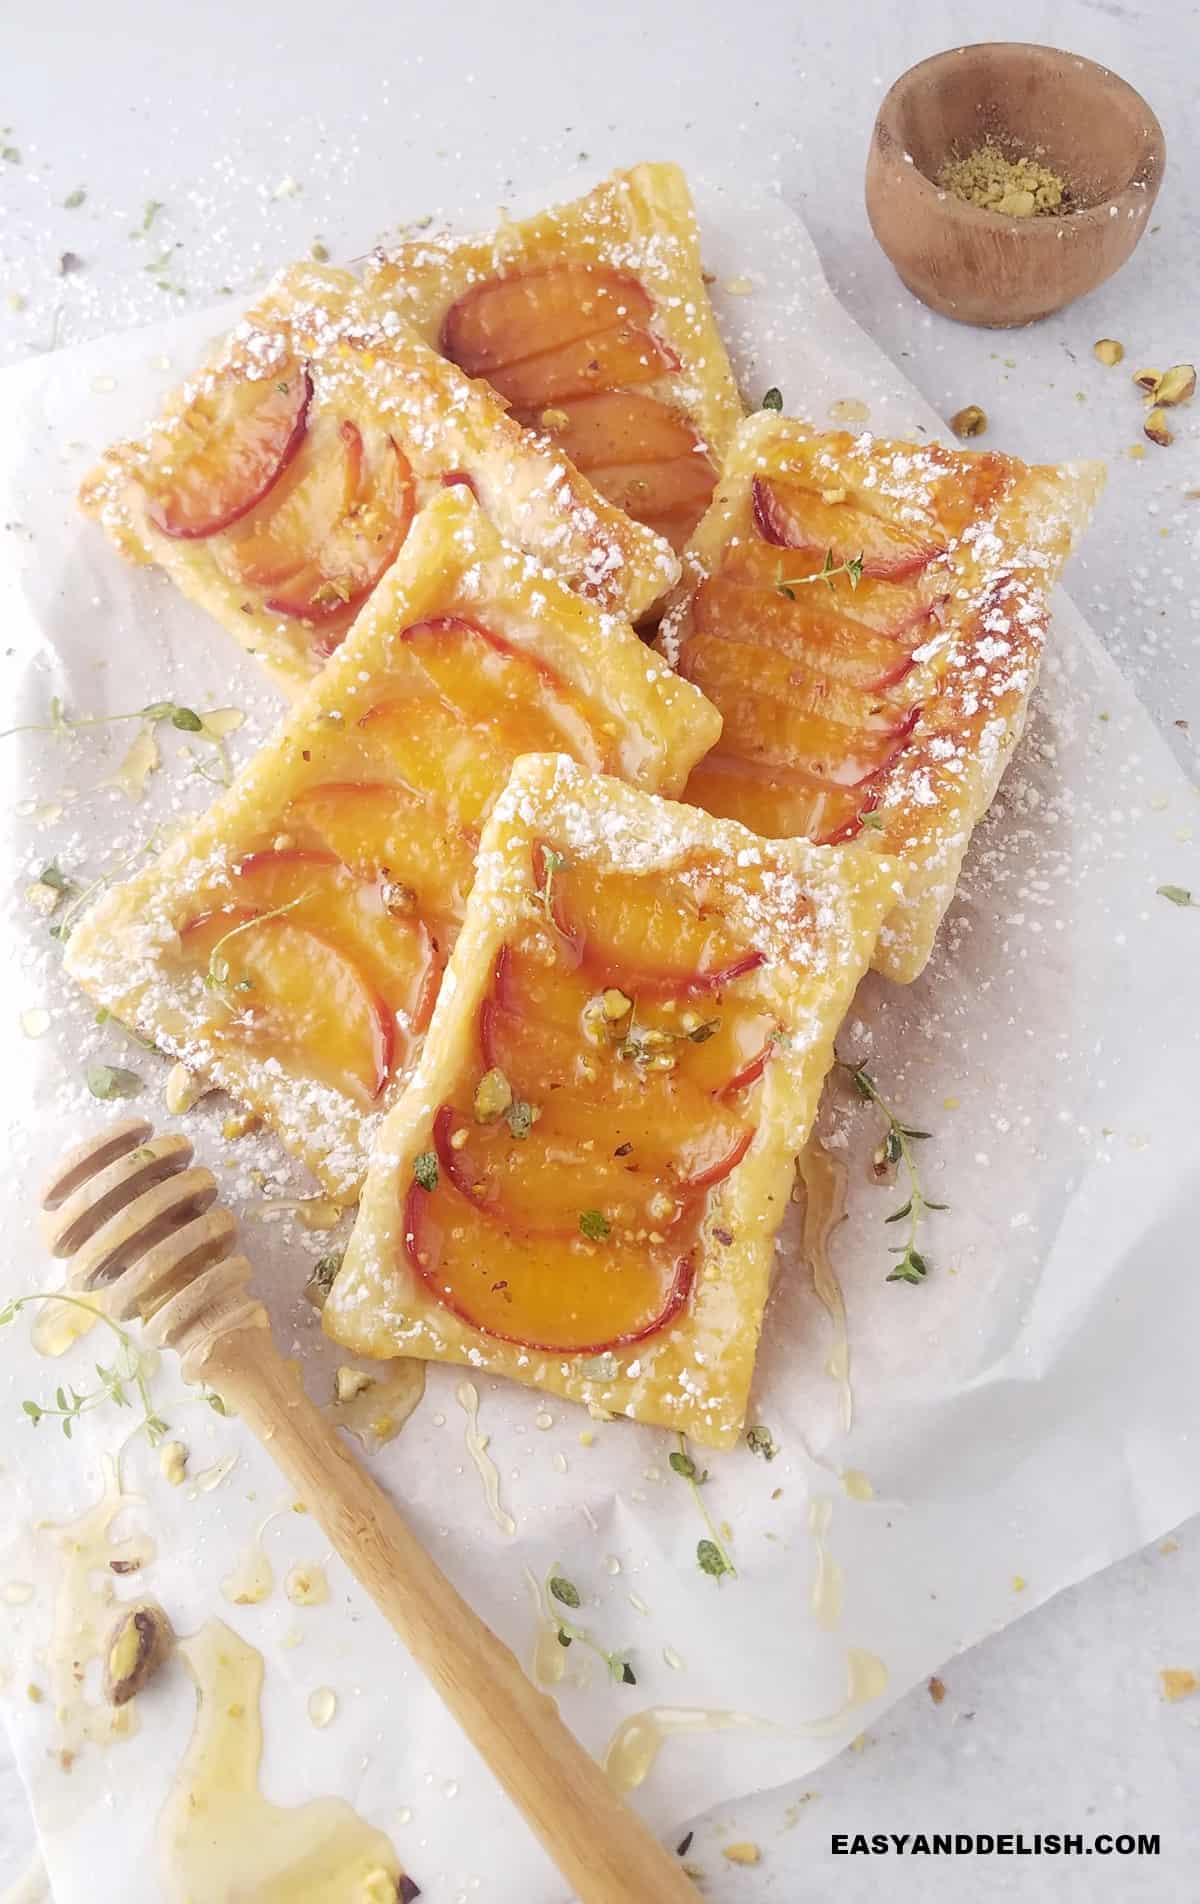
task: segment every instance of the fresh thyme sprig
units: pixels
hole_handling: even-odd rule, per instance
[[[577,1642],[588,1648],[603,1660],[611,1679],[620,1684],[637,1685],[637,1679],[626,1652],[606,1651],[588,1630],[569,1621],[557,1608],[562,1607],[575,1611],[581,1607],[581,1596],[576,1586],[555,1567],[547,1577],[546,1586],[548,1611],[557,1631],[558,1643],[565,1649]]]
[[[0,1310],[0,1328],[10,1324],[26,1306],[56,1302],[84,1311],[106,1325],[119,1341],[118,1358],[110,1368],[98,1362],[94,1365],[100,1386],[82,1393],[73,1387],[58,1386],[52,1406],[26,1399],[21,1408],[34,1427],[46,1418],[61,1419],[63,1434],[70,1440],[75,1424],[83,1414],[109,1402],[121,1407],[132,1406],[129,1390],[133,1388],[142,1409],[142,1419],[134,1433],[144,1433],[152,1447],[160,1443],[169,1428],[153,1407],[147,1379],[146,1360],[132,1335],[94,1304],[62,1292],[39,1292],[12,1299]]]
[[[159,701],[125,713],[105,716],[79,717],[67,715],[61,697],[53,696],[49,705],[50,721],[20,724],[0,733],[0,740],[22,732],[47,732],[62,738],[82,729],[140,720],[151,726],[166,721],[181,731],[199,733],[204,731],[203,719],[195,710],[170,701]]]
[[[546,846],[543,850],[542,859],[543,876],[541,885],[537,890],[535,895],[536,901],[543,909],[547,918],[553,921],[552,903],[554,878],[557,872],[569,866],[568,857]]]
[[[240,934],[289,912],[313,895],[306,890],[279,906],[240,921],[223,934],[212,947],[204,977],[205,987],[214,992],[228,1009],[235,1010],[237,1002],[230,994],[231,969],[222,949]],[[243,978],[236,982],[234,989],[245,992],[253,989],[253,979]]]
[[[776,591],[789,599],[795,599],[794,591],[797,587],[823,581],[834,593],[834,583],[837,576],[846,575],[852,590],[857,588],[864,570],[864,553],[835,565],[833,548],[828,546],[822,567],[818,572],[803,577],[781,578],[776,584]]]
[[[848,1076],[857,1096],[877,1107],[885,1120],[884,1136],[875,1153],[876,1168],[885,1171],[903,1164],[909,1193],[905,1202],[885,1219],[886,1223],[908,1222],[905,1243],[889,1247],[900,1259],[889,1273],[887,1280],[917,1284],[925,1280],[929,1271],[929,1261],[916,1247],[921,1218],[925,1213],[948,1210],[949,1206],[928,1198],[923,1192],[913,1147],[913,1143],[928,1141],[932,1133],[911,1127],[899,1117],[884,1098],[874,1080],[863,1066],[836,1059],[837,1066]]]
[[[669,1463],[673,1471],[686,1481],[692,1492],[708,1531],[708,1537],[699,1540],[696,1551],[697,1563],[702,1572],[717,1578],[727,1575],[732,1578],[737,1578],[737,1571],[703,1498],[700,1491],[709,1478],[708,1471],[699,1469],[689,1451],[685,1434],[678,1432],[678,1449],[670,1454]]]

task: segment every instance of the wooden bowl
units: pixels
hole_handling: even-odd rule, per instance
[[[1147,226],[1165,164],[1165,139],[1156,116],[1141,95],[1105,67],[1071,54],[1032,44],[1001,42],[964,46],[927,59],[907,71],[890,89],[877,116],[866,169],[866,206],[873,231],[906,286],[929,307],[960,321],[992,327],[1017,326],[1045,317],[1101,284],[1127,261]],[[934,181],[948,159],[969,153],[987,141],[1021,156],[1036,155],[1064,180],[1073,209],[1064,215],[1016,218],[964,203]]]

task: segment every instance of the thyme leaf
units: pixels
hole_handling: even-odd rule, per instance
[[[913,1147],[916,1143],[930,1141],[932,1134],[906,1123],[882,1096],[875,1081],[865,1068],[837,1058],[835,1064],[847,1076],[856,1095],[864,1102],[875,1105],[885,1121],[884,1133],[875,1155],[876,1167],[885,1170],[901,1165],[905,1171],[907,1196],[901,1205],[884,1218],[885,1224],[908,1223],[904,1242],[889,1248],[899,1259],[889,1272],[886,1281],[919,1284],[928,1278],[930,1264],[917,1246],[920,1223],[925,1213],[945,1211],[950,1206],[927,1197],[923,1190]]]

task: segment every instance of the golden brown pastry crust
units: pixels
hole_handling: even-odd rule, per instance
[[[610,175],[585,196],[523,220],[503,222],[494,232],[479,236],[414,238],[381,253],[368,281],[436,349],[447,310],[471,286],[498,276],[564,263],[606,266],[635,278],[655,301],[653,329],[679,361],[680,370],[643,389],[680,409],[695,426],[719,469],[744,410],[704,284],[695,212],[683,170],[671,163],[645,163]]]
[[[894,869],[868,847],[822,848],[803,842],[765,842],[738,826],[587,773],[562,756],[528,756],[520,761],[484,832],[475,889],[417,1071],[379,1132],[355,1230],[324,1314],[324,1326],[343,1346],[376,1357],[407,1355],[469,1365],[606,1411],[684,1431],[713,1446],[730,1446],[743,1424],[778,1227],[789,1202],[795,1156],[808,1137],[840,1023],[868,962],[880,920],[895,897]],[[529,862],[537,838],[590,867],[668,873],[699,852],[723,880],[722,912],[739,943],[766,956],[744,986],[769,1009],[779,1029],[777,1049],[757,1086],[755,1139],[741,1162],[710,1194],[702,1228],[699,1269],[686,1307],[654,1336],[596,1357],[527,1349],[482,1333],[437,1302],[405,1261],[402,1213],[416,1155],[430,1147],[432,1122],[474,1052],[478,1013],[502,944],[529,914]]]
[[[167,401],[156,430],[179,415],[189,397],[238,352],[294,352],[308,363],[314,386],[310,418],[327,413],[391,433],[414,470],[418,510],[442,491],[444,475],[465,471],[502,537],[532,552],[564,582],[613,612],[636,620],[678,576],[678,562],[666,542],[603,499],[545,440],[519,428],[487,385],[469,380],[416,336],[398,316],[395,301],[364,290],[350,273],[330,267],[294,266],[281,273],[190,382]],[[79,496],[84,511],[97,518],[120,552],[135,562],[156,564],[260,661],[287,695],[299,693],[324,663],[305,622],[268,611],[258,593],[229,579],[214,558],[212,539],[189,541],[166,537],[149,519],[137,473],[150,456],[151,430],[141,437],[112,447],[85,480]]]
[[[658,649],[676,665],[686,653],[696,592],[738,546],[763,544],[754,517],[754,478],[790,477],[819,485],[830,500],[865,493],[877,498],[881,512],[912,530],[945,528],[935,509],[936,491],[959,472],[965,488],[975,471],[987,476],[979,491],[986,498],[948,538],[948,550],[923,572],[919,586],[935,609],[931,635],[916,652],[916,668],[903,684],[904,699],[921,710],[916,726],[886,775],[870,824],[883,849],[906,868],[904,896],[882,927],[873,967],[899,983],[915,980],[929,958],[942,916],[951,900],[972,830],[990,805],[1023,728],[1048,623],[1048,595],[1103,486],[1104,468],[1095,462],[1028,467],[1014,459],[840,432],[824,434],[799,421],[767,414],[750,418],[739,428],[716,495],[684,555],[684,577],[658,632]],[[843,580],[841,597],[852,614],[855,600]],[[786,566],[788,549],[773,550]]]
[[[575,594],[524,554],[503,543],[465,491],[456,487],[419,514],[402,553],[361,612],[348,637],[276,733],[200,819],[137,876],[108,892],[84,918],[67,945],[66,967],[99,1003],[262,1116],[335,1198],[351,1199],[361,1179],[371,1136],[404,1080],[393,1077],[379,1109],[366,1110],[345,1092],[304,1079],[230,1042],[216,1042],[203,1031],[213,1001],[172,962],[181,923],[196,912],[198,893],[217,893],[219,904],[234,898],[230,870],[249,853],[289,843],[286,809],[300,791],[343,776],[342,737],[374,703],[402,630],[432,618],[457,615],[476,620],[549,667],[593,714],[622,772],[637,786],[676,792],[719,730],[719,720],[699,691],[681,680],[621,622]]]

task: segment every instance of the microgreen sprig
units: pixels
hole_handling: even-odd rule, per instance
[[[551,848],[545,847],[542,854],[543,877],[541,886],[537,890],[535,895],[536,901],[543,909],[547,918],[552,921],[553,882],[557,873],[568,866],[569,862],[566,856]]]
[[[716,1578],[724,1576],[737,1578],[737,1571],[700,1491],[709,1478],[707,1469],[699,1469],[688,1448],[686,1437],[681,1431],[678,1435],[678,1449],[670,1453],[669,1465],[689,1486],[708,1530],[708,1536],[698,1542],[696,1551],[697,1563],[701,1571]]]
[[[26,1399],[21,1408],[34,1427],[46,1418],[61,1419],[63,1434],[70,1440],[76,1423],[83,1414],[109,1402],[121,1407],[132,1406],[130,1390],[135,1392],[143,1414],[135,1433],[144,1433],[152,1447],[160,1443],[169,1428],[153,1407],[149,1391],[146,1360],[132,1335],[95,1304],[61,1292],[39,1292],[12,1299],[0,1310],[0,1328],[9,1324],[27,1306],[56,1302],[81,1310],[105,1324],[117,1339],[119,1347],[117,1359],[110,1368],[99,1362],[94,1365],[100,1386],[82,1393],[73,1387],[58,1386],[52,1406]]]
[[[611,1679],[619,1684],[636,1685],[637,1680],[627,1653],[619,1651],[606,1651],[588,1630],[569,1621],[558,1609],[562,1606],[574,1612],[581,1607],[581,1597],[578,1588],[555,1567],[546,1579],[547,1605],[549,1615],[556,1628],[559,1645],[565,1649],[577,1642],[588,1648],[603,1660]]]
[[[231,967],[222,949],[241,934],[289,912],[312,896],[306,890],[279,906],[240,921],[222,934],[211,949],[204,979],[205,987],[214,992],[228,1009],[235,1010],[237,1002],[230,994]],[[233,989],[243,992],[253,990],[253,979],[241,978]]]
[[[845,574],[852,590],[857,588],[864,572],[864,553],[835,565],[833,548],[828,546],[821,569],[816,573],[801,577],[781,578],[775,585],[777,592],[789,599],[795,599],[794,591],[798,587],[817,582],[824,582],[833,593],[835,578]]]
[[[925,1213],[948,1210],[949,1205],[929,1199],[922,1190],[913,1144],[930,1140],[931,1134],[907,1124],[898,1116],[881,1094],[876,1083],[863,1066],[836,1059],[837,1065],[848,1077],[857,1095],[877,1108],[885,1120],[884,1136],[875,1154],[876,1169],[887,1171],[902,1164],[906,1174],[908,1196],[905,1202],[884,1220],[889,1224],[907,1221],[906,1241],[890,1248],[900,1259],[889,1273],[887,1280],[917,1284],[925,1280],[929,1271],[928,1259],[916,1248],[920,1220]]]

